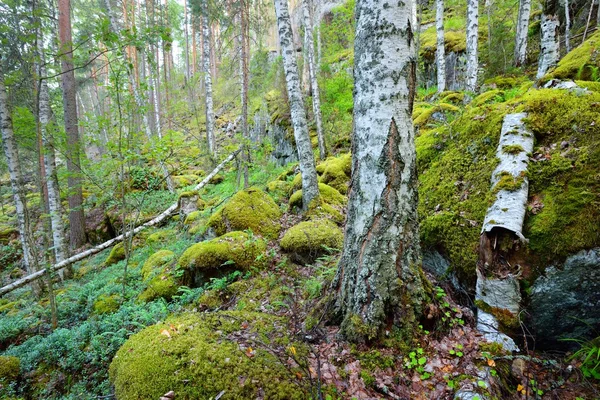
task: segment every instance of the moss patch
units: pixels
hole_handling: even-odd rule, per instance
[[[178,286],[172,274],[172,269],[174,266],[175,254],[169,250],[159,250],[148,258],[141,269],[142,277],[148,287],[140,294],[139,299],[145,302],[161,297],[169,300],[177,291]]]
[[[12,356],[0,356],[0,388],[4,382],[4,384],[13,382],[17,380],[20,374],[20,362],[19,358]]]
[[[242,231],[248,229],[269,239],[277,238],[281,229],[279,221],[282,214],[278,206],[269,195],[257,188],[250,188],[237,193],[218,211],[210,217],[207,226],[214,228],[217,235],[222,235],[227,232],[234,231]]]
[[[435,26],[433,26],[421,33],[420,38],[420,56],[430,61],[435,60],[435,55],[437,47],[437,36]],[[463,31],[457,31],[447,30],[444,32],[445,50],[446,53],[453,52],[457,53],[466,51],[466,33]]]
[[[93,306],[94,314],[107,314],[112,313],[116,311],[120,308],[120,297],[115,294],[110,295],[102,295],[98,297]]]
[[[116,395],[120,400],[157,398],[169,391],[174,390],[178,399],[188,399],[213,398],[225,389],[227,399],[248,399],[262,396],[269,399],[303,399],[307,397],[296,384],[293,371],[288,371],[282,363],[268,352],[257,348],[244,351],[240,346],[251,347],[254,343],[246,343],[244,338],[259,335],[262,341],[268,341],[267,335],[276,330],[284,330],[284,322],[280,319],[265,314],[242,312],[222,312],[199,315],[195,314],[185,314],[173,317],[162,323],[147,328],[130,338],[117,353],[110,367],[110,377],[115,386]]]
[[[159,231],[158,231],[148,236],[146,240],[146,244],[150,245],[150,246],[159,244],[164,243],[170,239],[173,239],[176,235],[176,231],[172,229],[167,229]]]
[[[440,112],[444,114],[449,113],[455,113],[460,111],[460,108],[454,105],[446,103],[440,103],[436,105],[431,107],[427,106],[416,107],[413,116],[413,121],[415,126],[419,127],[424,125],[428,123],[433,115],[437,112]]]
[[[337,157],[332,157],[325,160],[318,165],[317,166],[317,172],[321,175],[319,181],[319,182],[324,183],[334,188],[344,195],[348,193],[348,186],[351,174],[351,166],[352,160],[350,152]]]
[[[597,31],[579,46],[574,49],[561,59],[556,68],[541,79],[542,82],[546,82],[552,79],[574,79],[588,81],[597,81],[600,77],[600,31]]]
[[[104,263],[105,266],[109,266],[115,264],[120,261],[125,259],[125,251],[124,246],[122,242],[120,242],[113,246],[113,247],[107,258]]]
[[[308,262],[315,259],[319,256],[326,253],[325,246],[330,248],[341,249],[343,242],[343,232],[338,226],[329,220],[325,219],[318,219],[316,220],[304,221],[288,229],[282,238],[280,244],[281,248],[292,255],[292,257],[299,261]]]
[[[318,183],[321,200],[330,205],[342,206],[347,203],[347,197],[343,195],[338,191],[330,186],[323,183]],[[302,202],[302,190],[298,190],[290,196],[289,205],[290,209],[295,208],[301,209],[303,205]]]

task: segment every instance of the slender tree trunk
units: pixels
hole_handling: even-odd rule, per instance
[[[302,188],[303,206],[305,210],[309,207],[311,202],[319,196],[319,192],[314,158],[307,125],[307,121],[301,91],[293,39],[293,35],[288,8],[287,0],[274,0],[277,19],[279,38],[283,61],[288,97],[290,105],[291,116],[302,179]]]
[[[417,214],[417,181],[415,139],[411,116],[416,85],[416,69],[417,61],[413,34],[416,24],[416,0],[392,3],[382,0],[358,0],[356,6],[357,22],[355,44],[354,134],[352,144],[353,168],[343,252],[335,282],[338,288],[336,306],[342,318],[341,331],[348,340],[359,341],[376,339],[393,326],[400,328],[409,338],[422,314],[422,305],[425,297],[422,279]]]
[[[570,52],[571,48],[570,43],[570,32],[571,24],[570,17],[569,4],[569,0],[564,0],[565,23],[565,42],[566,52]],[[590,5],[591,9],[593,6],[593,0]]]
[[[210,28],[208,16],[208,9],[207,0],[202,0],[202,24],[203,46],[204,76],[205,95],[206,127],[207,140],[209,152],[213,157],[216,155],[216,147],[214,130],[215,128],[215,119],[213,107],[212,87],[211,64],[211,49]]]
[[[320,99],[320,92],[317,77],[317,72],[315,62],[313,31],[313,25],[311,15],[312,4],[310,0],[304,0],[304,16],[305,34],[306,52],[307,56],[306,59],[308,66],[312,97],[313,112],[317,131],[319,150],[319,157],[321,160],[325,159],[327,151],[324,137]]]
[[[213,23],[210,28],[210,32],[209,39],[211,64],[212,76],[214,82],[216,83],[218,78],[218,69],[217,65],[219,60],[218,59],[216,50],[218,42],[217,37],[218,26]],[[208,19],[208,13],[207,16]]]
[[[479,23],[478,19],[479,9],[479,5],[478,0],[467,0],[467,21],[466,44],[467,61],[466,82],[466,89],[473,92],[477,90],[478,67],[479,69],[478,60],[478,27]]]
[[[541,31],[542,36],[541,41],[540,58],[538,64],[538,69],[536,79],[541,79],[547,72],[551,68],[557,64],[559,57],[559,43],[558,36],[559,20],[555,14],[542,14]]]
[[[520,0],[516,30],[515,47],[514,62],[516,66],[522,66],[526,63],[527,49],[527,43],[529,23],[531,7],[531,0]]]
[[[436,20],[437,46],[436,50],[437,72],[437,86],[438,94],[446,90],[446,82],[445,53],[444,19],[444,0],[436,0]]]
[[[187,0],[184,3],[184,28],[185,52],[184,56],[185,62],[185,69],[184,73],[185,79],[185,84],[188,85],[190,77],[190,70],[189,49],[189,45],[188,22],[188,5]]]
[[[39,85],[39,120],[43,146],[43,163],[45,171],[45,180],[47,189],[48,207],[50,217],[54,254],[57,263],[62,261],[68,257],[63,227],[61,208],[60,195],[56,170],[55,152],[52,134],[49,128],[51,117],[50,99],[47,81],[44,77],[46,76],[45,60],[43,42],[42,30],[39,29],[38,37],[39,69],[38,74],[40,78]],[[60,275],[62,279],[65,274],[61,270]]]
[[[248,67],[249,55],[249,0],[240,0],[241,9],[240,11],[241,33],[240,37],[241,61],[241,89],[242,111],[241,119],[242,127],[242,132],[245,143],[242,151],[244,186],[245,190],[249,186],[248,165],[250,161],[249,152],[249,142],[250,140],[248,126],[248,95],[249,73]]]
[[[67,163],[69,196],[68,194],[70,234],[70,246],[72,250],[82,247],[86,243],[85,220],[83,206],[83,201],[80,156],[80,143],[76,97],[76,84],[73,66],[70,4],[70,0],[58,0],[59,19],[60,56],[61,62],[61,82],[63,94],[64,118],[68,152]]]
[[[3,147],[7,162],[16,210],[21,244],[23,253],[23,262],[26,270],[29,274],[37,272],[37,267],[34,242],[28,214],[22,174],[16,142],[13,130],[12,121],[8,106],[8,97],[3,78],[0,78],[0,127]],[[32,284],[32,288],[37,297],[41,294],[41,286]],[[0,76],[2,76],[2,71],[0,71]]]
[[[319,71],[320,69],[322,57],[322,51],[321,28],[321,16],[322,0],[315,0],[315,11],[316,17],[314,22],[315,24],[315,28],[317,48],[316,66],[316,70]]]

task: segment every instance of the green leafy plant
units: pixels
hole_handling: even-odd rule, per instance
[[[580,360],[581,364],[580,368],[583,374],[587,378],[592,378],[600,381],[600,336],[588,341],[576,339],[565,339],[565,341],[570,341],[578,343],[580,347],[573,355],[569,357],[569,360]]]

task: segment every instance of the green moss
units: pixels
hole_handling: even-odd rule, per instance
[[[491,192],[496,193],[502,190],[510,191],[510,192],[519,190],[522,186],[525,178],[521,176],[515,177],[511,174],[503,171],[500,175],[501,176],[499,180],[493,188]]]
[[[141,270],[142,277],[147,286],[145,290],[140,294],[139,299],[144,302],[150,301],[160,297],[168,300],[177,292],[178,286],[172,273],[172,269],[174,265],[175,255],[171,250],[160,250],[148,257]]]
[[[302,178],[301,173],[299,173],[295,175],[292,181],[290,192],[291,193],[301,189],[302,187]]]
[[[189,214],[186,217],[184,221],[184,225],[191,225],[199,221],[202,217],[202,212],[200,211],[194,211]]]
[[[484,104],[496,102],[500,102],[504,100],[504,91],[496,89],[497,90],[490,90],[481,94],[476,97],[471,101],[470,105],[475,107],[480,106]]]
[[[444,147],[444,141],[440,130],[436,129],[430,130],[422,130],[416,138],[415,141],[417,153],[417,161],[419,165],[428,165],[440,154]]]
[[[541,82],[546,82],[551,79],[573,79],[589,81],[597,81],[600,77],[600,31],[597,31],[583,43],[570,52],[560,60],[556,68],[551,71],[541,79]]]
[[[104,314],[108,314],[112,313],[116,311],[120,308],[120,297],[115,294],[110,295],[103,295],[99,296],[97,300],[94,303],[93,307],[94,313],[99,315]]]
[[[285,324],[283,320],[264,314],[244,312],[220,312],[207,314],[185,314],[169,318],[163,323],[149,327],[134,335],[121,347],[110,366],[110,378],[114,385],[117,398],[124,400],[157,398],[173,389],[179,399],[190,399],[213,398],[224,390],[228,399],[245,399],[261,397],[272,399],[305,399],[305,395],[295,381],[294,369],[290,369],[269,352],[249,341],[242,339],[258,334],[261,341],[266,341]],[[247,350],[240,349],[240,345],[245,345]],[[234,342],[237,337],[240,342]]]
[[[318,183],[319,188],[320,196],[323,202],[330,205],[340,206],[344,206],[347,202],[347,197],[343,195],[338,191],[330,186],[323,183]],[[301,209],[303,205],[302,202],[302,190],[298,190],[290,196],[289,205],[290,209],[295,208]]]
[[[0,304],[0,313],[10,313],[18,307],[19,303],[17,302],[11,302],[7,301]]]
[[[519,321],[518,317],[512,314],[509,310],[501,308],[491,306],[482,300],[476,300],[475,305],[480,309],[494,316],[500,324],[502,328],[507,329],[513,329],[519,326]]]
[[[509,76],[499,75],[492,78],[485,80],[484,84],[494,89],[502,89],[504,90],[513,88],[518,87],[522,85],[527,81],[527,77],[523,76]]]
[[[522,146],[517,144],[512,144],[514,145],[506,145],[502,147],[502,151],[503,153],[515,155],[520,153],[524,151],[523,147]]]
[[[326,252],[324,246],[337,249],[341,249],[343,242],[343,233],[341,229],[328,219],[316,219],[302,222],[288,229],[282,238],[280,244],[281,248],[285,251],[292,254],[292,256],[299,260],[313,260]]]
[[[273,239],[278,237],[281,227],[279,221],[282,214],[280,209],[274,201],[269,195],[257,188],[250,188],[237,193],[218,211],[210,217],[207,226],[214,228],[218,236],[229,231],[244,230],[250,229],[255,233],[269,239]]]
[[[460,111],[460,108],[451,104],[445,103],[440,103],[432,107],[416,109],[413,115],[413,121],[416,127],[422,126],[428,123],[433,114],[437,112],[448,113],[455,113]]]
[[[579,86],[587,89],[594,92],[600,92],[600,81],[593,81],[595,82],[589,81],[584,81],[576,80],[575,83]]]
[[[125,259],[125,251],[124,246],[122,242],[118,242],[115,246],[114,245],[109,255],[105,261],[104,264],[105,266],[109,266],[114,264],[120,261]]]
[[[308,219],[317,219],[326,218],[330,219],[339,225],[343,224],[345,220],[345,216],[339,208],[331,205],[326,202],[320,197],[317,201],[313,201],[304,216]]]
[[[163,271],[164,267],[168,266],[174,259],[175,255],[172,251],[168,250],[159,250],[150,256],[145,262],[141,270],[142,278],[145,280],[149,278],[153,275],[158,271]]]
[[[449,103],[458,104],[463,102],[465,95],[463,92],[449,91],[445,91],[440,94],[441,99],[440,102],[443,103]]]
[[[288,198],[288,195],[292,186],[290,182],[283,180],[277,180],[267,183],[266,190],[276,202],[281,201]]]
[[[186,280],[198,281],[198,275],[210,275],[212,270],[217,270],[222,267],[246,270],[252,267],[262,268],[266,264],[263,255],[266,249],[266,243],[259,238],[250,235],[244,232],[235,231],[226,234],[220,237],[193,245],[187,249],[179,259],[179,263],[180,267],[186,270]]]
[[[215,185],[223,182],[225,179],[222,175],[218,174],[214,175],[209,181],[209,184],[213,184]]]
[[[3,386],[1,385],[13,382],[17,380],[20,374],[20,362],[19,358],[12,356],[0,356],[0,388]]]
[[[351,174],[351,170],[352,158],[350,152],[337,157],[331,157],[317,165],[317,172],[321,175],[319,181],[319,182],[324,183],[334,188],[344,195],[348,193],[348,186]]]
[[[420,34],[420,56],[430,61],[434,61],[437,47],[436,41],[437,41],[435,26],[432,26]],[[464,52],[466,49],[466,35],[464,31],[457,31],[447,30],[444,32],[445,46],[445,53],[454,52]]]
[[[174,238],[176,235],[176,231],[172,229],[164,229],[166,230],[161,230],[154,233],[148,236],[147,240],[146,238],[146,243],[149,245],[155,245],[166,242],[167,241]]]

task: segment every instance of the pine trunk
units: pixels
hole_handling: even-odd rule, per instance
[[[322,161],[326,156],[326,146],[324,136],[322,120],[320,97],[320,92],[317,78],[317,74],[314,50],[313,31],[313,25],[311,15],[311,0],[304,0],[304,14],[305,36],[306,49],[310,83],[311,85],[313,111],[317,132],[319,151],[319,157]]]
[[[308,130],[306,115],[301,92],[300,83],[293,40],[293,36],[290,18],[288,8],[287,0],[274,0],[277,19],[280,46],[283,58],[283,62],[288,96],[290,106],[291,116],[302,179],[302,196],[304,209],[307,209],[312,201],[319,196],[319,192],[314,157]]]
[[[446,90],[445,51],[444,22],[444,0],[436,0],[436,20],[437,46],[436,51],[437,73],[437,91],[440,93]]]
[[[529,23],[531,7],[531,0],[520,0],[519,7],[517,24],[516,28],[515,49],[514,60],[515,58],[515,66],[522,66],[526,63],[527,49],[527,43]]]
[[[342,318],[341,332],[348,340],[357,341],[371,340],[379,337],[394,326],[410,337],[420,317],[425,294],[422,280],[417,211],[417,179],[414,129],[411,117],[416,86],[416,71],[417,61],[413,34],[416,30],[416,5],[414,0],[390,4],[384,0],[358,0],[356,5],[357,17],[355,52],[354,134],[352,144],[352,176],[343,252],[335,282],[337,289],[336,308]]]
[[[540,48],[540,58],[538,64],[538,69],[536,79],[541,79],[547,72],[551,68],[557,64],[559,57],[559,44],[558,35],[559,21],[556,15],[548,14],[542,14],[541,31],[541,35],[542,35]]]
[[[214,134],[215,124],[215,118],[213,106],[212,87],[211,64],[211,48],[210,29],[208,17],[208,9],[207,0],[202,0],[202,27],[203,49],[204,73],[206,124],[206,130],[209,153],[214,157],[216,153],[215,132]]]
[[[70,241],[70,246],[73,250],[81,247],[86,243],[85,222],[84,216],[80,157],[80,143],[76,97],[76,84],[73,63],[70,6],[70,0],[58,0],[59,19],[60,56],[61,62],[61,83],[63,94],[64,120],[67,139],[68,156],[67,154],[68,183],[69,193],[68,197],[69,209]]]
[[[477,90],[478,67],[478,17],[479,7],[478,0],[468,0],[467,7],[467,21],[466,44],[467,61],[466,82],[466,90],[474,92]]]

